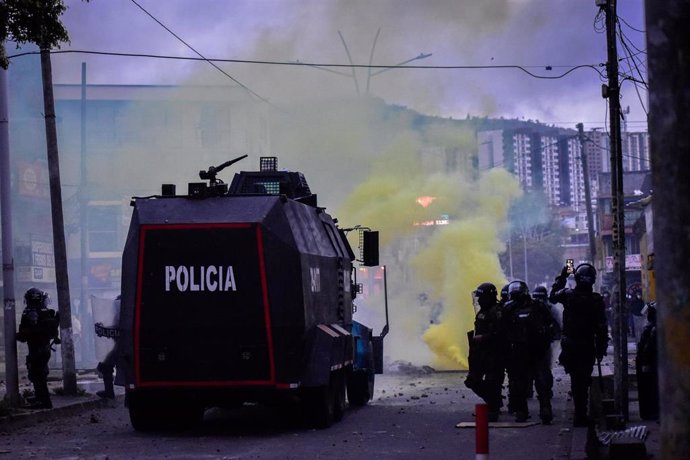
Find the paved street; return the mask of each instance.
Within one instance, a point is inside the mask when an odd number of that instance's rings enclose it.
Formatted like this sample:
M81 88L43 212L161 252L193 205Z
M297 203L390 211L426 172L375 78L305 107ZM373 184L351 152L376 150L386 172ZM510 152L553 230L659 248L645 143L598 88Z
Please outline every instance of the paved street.
M132 429L121 397L106 407L92 407L72 416L49 418L33 426L23 427L5 427L0 438L0 452L14 458L258 458L265 459L352 458L475 458L475 432L473 428L456 428L456 423L473 420L472 411L478 400L463 384L464 372L430 372L426 369L407 368L401 371L377 376L376 396L368 407L347 410L344 420L325 430L308 429L301 424L296 409L286 410L249 405L234 411L209 410L201 427L179 433L137 433ZM563 382L556 382L554 394L555 419L553 426L536 425L524 428L490 428L490 454L495 458L519 458L542 459L567 458L573 433L567 419L567 396ZM533 420L537 421L537 401L533 399L529 402ZM500 421L512 421L512 417L503 414Z
M53 395L54 410L26 411L7 417L0 417L0 454L8 458L150 458L299 459L348 459L357 458L398 459L475 459L475 428L456 428L458 422L474 422L472 413L479 400L464 384L465 372L436 372L429 368L393 363L385 374L376 376L375 398L366 407L347 410L343 420L324 430L305 428L299 408L277 408L247 405L237 410L207 410L203 425L183 432L138 433L131 427L121 387L116 387L117 400L104 402L93 394L103 386L94 373L80 374L78 382L86 394L79 396ZM526 427L490 427L490 457L500 459L584 459L587 429L572 427L572 403L568 397L569 379L557 365L554 369L554 423L548 426L537 424ZM634 374L631 379L629 428L643 426L648 433L645 445L650 458L660 458L659 422L640 420ZM538 401L530 398L531 421L538 422ZM610 353L603 364L604 375L612 372ZM511 422L513 418L502 412L499 422ZM630 363L634 362L634 346L630 343ZM51 383L53 390L62 385L58 378Z

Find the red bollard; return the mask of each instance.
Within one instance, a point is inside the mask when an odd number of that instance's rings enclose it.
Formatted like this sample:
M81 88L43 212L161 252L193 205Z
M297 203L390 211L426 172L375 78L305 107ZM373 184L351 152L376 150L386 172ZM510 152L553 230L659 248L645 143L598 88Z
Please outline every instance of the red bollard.
M475 425L476 441L476 460L487 460L489 457L489 443L488 420L488 406L485 404L476 404L475 409L476 421Z

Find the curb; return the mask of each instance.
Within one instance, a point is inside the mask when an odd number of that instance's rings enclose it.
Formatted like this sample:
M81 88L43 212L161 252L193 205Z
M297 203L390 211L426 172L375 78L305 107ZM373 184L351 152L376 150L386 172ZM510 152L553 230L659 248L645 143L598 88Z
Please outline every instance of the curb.
M118 395L114 400L106 400L96 397L77 397L72 400L52 409L32 410L22 410L21 408L19 412L0 417L0 431L7 432L13 430L31 426L49 421L53 421L72 416L81 414L89 410L97 408L108 407L115 403L124 401L124 396ZM59 397L53 396L54 405Z

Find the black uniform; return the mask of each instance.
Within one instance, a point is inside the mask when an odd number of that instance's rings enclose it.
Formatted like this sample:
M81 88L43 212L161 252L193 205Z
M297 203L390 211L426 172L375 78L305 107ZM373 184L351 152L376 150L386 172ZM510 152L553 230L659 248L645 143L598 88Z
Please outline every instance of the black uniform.
M548 300L548 294L545 287L539 286L533 291L533 297L534 301L543 305L545 310L549 313L548 319L543 319L548 321L547 334L550 343L545 352L535 363L534 374L533 380L541 383L545 389L541 390L543 394L548 394L548 402L544 401L540 406L540 415L543 422L547 424L551 422L552 416L550 401L553 395L553 375L552 370L554 342L560 340L561 336L561 327L553 306ZM541 312L542 316L545 313Z
M121 296L117 296L114 302L115 314L113 327L105 327L100 323L95 324L95 331L97 336L110 338L114 340L114 345L102 361L97 364L97 370L102 376L104 384L104 389L96 392L99 397L111 399L115 398L114 387L114 375L116 362L119 352L119 340L120 332L118 328Z
M25 295L26 306L22 314L18 332L16 337L18 341L28 343L28 354L26 358L26 364L28 372L28 377L34 387L35 400L31 403L33 408L53 408L47 385L47 377L49 373L48 363L51 356L51 346L52 342L58 343L59 315L54 310L47 308L47 294L35 288L30 288Z
M497 420L502 402L502 387L505 371L505 344L501 330L502 322L502 308L496 299L496 288L489 283L482 283L475 292L480 308L475 317L474 330L469 333L470 341L469 370L464 384L485 401L488 406L490 422Z
M543 423L548 424L552 419L551 403L553 379L548 361L550 344L553 339L554 332L552 328L553 322L550 311L543 303L534 301L531 297L524 282L516 281L522 286L521 290L510 292L511 300L506 304L504 315L509 345L508 366L510 401L518 422L526 421L528 417L527 399L532 375L540 404L540 417Z
M641 339L637 345L636 364L636 372L638 388L640 417L644 420L658 419L659 413L658 372L657 334L656 319L656 310L655 303L652 303L647 306L647 324L644 328L641 334Z
M592 287L596 278L596 271L590 264L581 264L575 271L576 288L572 289L565 287L568 274L565 268L553 284L549 299L552 303L563 303L563 326L559 361L571 378L571 388L575 409L574 425L579 426L587 426L588 391L592 381L591 377L595 360L600 360L605 355L608 342L608 329L603 299L599 293L593 292Z

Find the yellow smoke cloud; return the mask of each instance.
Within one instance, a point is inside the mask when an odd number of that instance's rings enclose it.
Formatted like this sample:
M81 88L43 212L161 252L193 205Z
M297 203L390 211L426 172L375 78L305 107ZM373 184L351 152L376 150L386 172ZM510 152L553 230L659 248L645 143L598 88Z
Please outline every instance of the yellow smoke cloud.
M511 202L521 194L517 181L505 170L492 170L478 174L427 172L423 167L418 143L407 137L392 146L371 165L369 178L356 188L348 198L340 214L350 221L361 223L380 231L382 263L387 265L390 301L391 333L386 340L385 354L389 360L404 360L446 369L466 368L468 351L466 333L473 328L474 315L471 293L482 282L493 282L499 289L506 282L497 257L505 248L500 235L506 223L507 211ZM418 223L439 220L441 215L448 215L448 225L426 227ZM426 208L416 201L421 196L434 197ZM442 309L439 318L430 317L429 307Z

